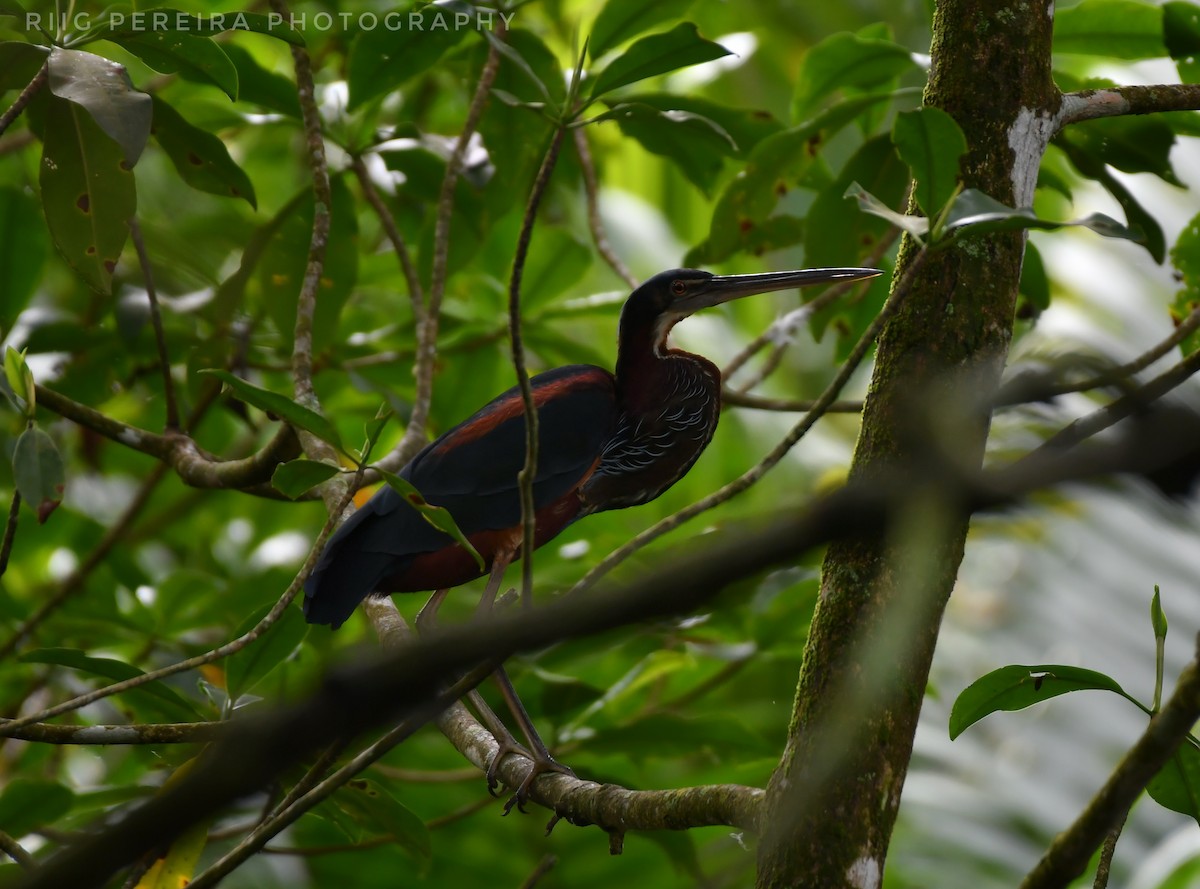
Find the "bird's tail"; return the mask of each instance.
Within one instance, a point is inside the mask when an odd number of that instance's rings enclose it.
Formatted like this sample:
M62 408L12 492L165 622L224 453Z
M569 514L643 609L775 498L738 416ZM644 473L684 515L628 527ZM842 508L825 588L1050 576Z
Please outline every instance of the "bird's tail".
M331 541L305 585L304 612L308 623L327 624L336 629L344 623L364 599L374 592L396 560L396 556L385 553L369 552L357 548L339 546L340 541Z

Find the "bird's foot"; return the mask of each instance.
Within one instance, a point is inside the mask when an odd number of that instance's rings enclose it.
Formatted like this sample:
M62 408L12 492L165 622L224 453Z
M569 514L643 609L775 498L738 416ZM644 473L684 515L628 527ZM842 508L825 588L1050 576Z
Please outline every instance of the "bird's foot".
M498 769L503 759L510 754L517 754L533 760L534 756L524 746L520 744L507 731L493 732L499 748L485 771L485 776L488 792L496 798L500 795L497 791L500 784Z
M558 762L547 751L535 756L530 755L531 763L530 771L515 790L511 798L505 803L503 814L508 815L515 805L518 811L525 813L525 804L528 800L531 787L538 777L544 774L561 774L574 778L575 774L571 768Z

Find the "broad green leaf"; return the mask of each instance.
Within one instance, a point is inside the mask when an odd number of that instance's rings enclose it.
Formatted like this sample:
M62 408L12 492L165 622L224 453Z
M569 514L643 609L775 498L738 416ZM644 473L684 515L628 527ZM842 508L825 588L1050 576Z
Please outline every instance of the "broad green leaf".
M74 102L53 98L47 105L40 179L43 206L52 239L65 260L90 287L102 293L110 293L112 276L128 235L128 221L136 213L136 191L131 168L118 144L106 136L89 114Z
M579 280L592 264L593 254L591 246L575 239L565 229L547 227L535 232L521 280L521 298L523 307L530 312L562 297L565 291Z
M17 840L41 827L51 825L60 820L70 809L74 800L74 794L66 787L58 783L19 777L8 779L7 784L0 793L0 830Z
M394 416L394 411L385 403L380 405L375 417L364 426L365 442L359 454L359 458L363 463L368 461L385 427Z
M256 640L232 655L225 662L225 681L230 700L236 703L242 696L249 692L271 672L290 658L303 642L309 629L299 608L287 608L277 621ZM274 605L266 605L246 619L234 635L238 638L257 625Z
M1134 0L1085 0L1076 6L1055 11L1054 21L1053 48L1055 52L1114 57L1125 59L1157 58L1166 55L1163 39L1163 14L1160 7Z
M134 89L124 66L91 53L56 48L51 51L47 63L49 67L49 89L54 95L83 107L104 132L121 147L130 169L135 165L148 139L151 125L152 107L150 96Z
M315 204L311 193L305 196L296 212L285 218L267 242L260 258L257 273L266 307L289 351L294 337L297 301L307 270ZM338 176L331 181L332 200L330 230L316 301L313 323L313 351L319 353L336 341L341 310L355 283L358 269L357 226L354 201L343 177Z
M918 203L928 216L935 216L949 202L956 188L959 174L959 160L967 151L966 139L955 120L941 109L929 106L897 115L892 131L892 140L900 156L912 171Z
M695 24L684 22L669 31L640 39L606 66L593 83L590 95L594 99L621 87L644 79L726 56L730 54L724 47L700 37Z
M48 247L45 230L36 220L40 211L39 202L30 194L12 186L2 186L0 190L0 330L10 331L17 317L26 306L35 290L45 262Z
M349 782L330 797L329 803L336 807L360 828L362 837L389 836L423 867L428 864L432 853L429 832L424 822L376 782L359 778Z
M353 40L347 63L347 77L349 89L348 110L354 111L365 102L395 90L411 77L430 71L445 53L459 44L470 29L451 27L433 29L436 17L452 16L456 13L472 14L472 8L459 0L437 4L424 4L414 10L403 10L405 28L393 31L385 27L361 30Z
M1034 244L1026 242L1019 285L1019 293L1025 297L1035 312L1040 312L1049 307L1051 295L1049 281L1041 255Z
M949 725L950 739L958 737L964 730L991 713L1002 710L1011 711L1022 709L1065 693L1081 690L1107 690L1131 700L1118 683L1107 675L1079 667L1056 665L1010 665L991 672L978 679L960 693L952 708Z
M172 842L165 856L157 859L137 884L135 889L180 889L187 886L194 875L201 855L206 845L210 824L203 821L187 829Z
M19 17L23 16L25 11L21 5L15 0L0 0L0 16L10 16Z
M272 485L283 494L294 499L337 474L340 470L339 467L323 462L304 459L297 459L277 466L272 477Z
M48 57L47 49L34 44L17 41L2 41L0 45L0 93L10 90L23 90L37 74Z
M243 198L253 207L257 206L253 185L247 175L231 158L223 142L216 136L187 122L172 106L155 96L154 103L154 121L152 132L156 140L168 155L181 177L193 188L213 194Z
M747 227L740 239L739 250L749 255L758 256L774 251L797 245L805 241L808 220L787 214L779 214L770 217L764 221ZM719 257L709 253L708 241L705 241L690 250L685 256L684 264L690 267L710 265L720 261Z
M1191 817L1200 825L1200 752L1185 739L1170 760L1147 785L1147 792L1154 800L1164 807Z
M450 536L475 559L481 570L485 570L486 566L482 557L459 528L448 510L428 503L423 496L410 482L396 474L374 467L394 491L402 496L409 505L420 513L429 524Z
M117 37L113 39L155 71L164 74L187 74L187 79L214 84L235 102L239 96L239 85L237 69L221 47L210 38L187 33L157 31Z
M716 125L724 135L720 139L720 150L724 153L742 157L747 156L752 149L764 139L783 131L784 127L770 112L725 105L704 98L663 92L649 92L625 96L623 104L635 106L648 106L661 112L676 111L690 113L706 119Z
M46 432L35 425L31 425L23 431L17 440L13 455L13 470L16 487L23 500L35 510L39 524L44 523L62 500L65 481L63 460L53 440Z
M599 58L615 47L660 24L683 16L694 0L607 0L595 19L588 42L588 52L592 59Z
M247 31L264 34L296 46L304 46L304 38L279 16L239 11L202 16L168 8L156 8L131 12L121 10L113 11L73 41L72 45L76 46L102 39L115 40L126 36L177 32L206 37L229 31Z
M1169 54L1175 61L1182 83L1200 83L1200 8L1191 0L1171 0L1163 5L1163 36L1165 46Z
M1171 251L1171 259L1183 286L1177 295L1173 308L1176 323L1182 322L1200 302L1200 213L1184 227ZM1200 334L1193 334L1183 345L1185 353L1196 347Z
M741 174L728 185L715 206L708 238L695 252L705 254L710 262L722 261L737 252L750 249L750 234L769 217L782 196L799 183L813 166L826 142L871 105L891 100L895 94L889 92L848 99L811 120L764 138L752 151Z
M226 371L218 369L207 369L200 372L214 377L225 383L240 400L308 432L339 449L342 447L336 428L324 417L288 397L254 385Z
M24 653L19 658L20 662L58 665L66 667L115 681L122 681L144 675L143 671L132 665L112 658L91 657L79 650L63 648L45 648ZM193 705L172 688L161 681L152 681L125 692L124 696L140 698L144 703L152 705L170 720L185 720L197 718L199 714Z
M225 318L231 313L244 309L246 290L265 252L282 227L307 204L312 205L312 188L304 188L282 206L274 216L255 230L249 239L243 251L238 269L218 286L211 310L213 318Z
M598 119L614 119L624 134L633 138L647 150L671 160L689 180L708 196L711 192L722 170L724 157L734 154L737 145L730 135L711 119L687 111L677 110L662 111L643 105L621 103Z
M710 752L722 758L738 759L754 756L769 756L773 750L766 740L737 721L721 716L691 718L664 713L646 715L629 724L604 729L586 743L585 750L594 753L623 753L639 759L647 755L674 758Z
M823 40L808 50L801 66L793 103L793 119L799 121L810 117L838 91L844 88L859 90L878 89L901 74L917 68L911 51L891 41L863 37L850 33L837 33Z
M220 47L236 68L238 79L238 102L251 103L296 118L300 118L300 107L294 83L283 75L263 68L251 53L234 43L227 41ZM192 75L186 69L180 74L190 80Z
M947 216L945 227L947 231L976 234L1027 229L1054 230L1065 227L1082 226L1106 237L1138 241L1142 236L1103 214L1095 213L1080 219L1062 222L1041 219L1030 209L1013 209L974 189L967 189L958 196Z
M1172 167L1170 157L1176 138L1171 126L1153 116L1130 116L1084 121L1070 126L1056 139L1057 143L1065 144L1123 172L1132 173L1149 172L1176 186L1180 183Z

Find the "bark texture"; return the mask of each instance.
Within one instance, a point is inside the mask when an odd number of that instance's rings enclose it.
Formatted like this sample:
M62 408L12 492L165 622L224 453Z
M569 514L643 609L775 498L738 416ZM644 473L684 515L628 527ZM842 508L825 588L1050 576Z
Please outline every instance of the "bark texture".
M826 555L819 601L809 637L785 753L767 790L759 854L758 887L879 887L942 614L962 557L969 522L941 509L933 496L915 502L887 533L835 542ZM1010 342L1024 241L1017 233L975 238L927 257L903 306L882 334L850 477L867 480L897 463L911 465L931 457L913 433L914 423L933 418L952 440L956 456L969 466L981 464L990 419L985 406L997 387ZM1047 0L939 0L935 15L931 74L924 101L951 113L965 132L969 148L962 162L962 182L1012 206L1030 204L1037 168L1062 99L1049 74L1053 3ZM896 281L917 255L912 241L902 245ZM947 397L950 390L967 393L974 402Z

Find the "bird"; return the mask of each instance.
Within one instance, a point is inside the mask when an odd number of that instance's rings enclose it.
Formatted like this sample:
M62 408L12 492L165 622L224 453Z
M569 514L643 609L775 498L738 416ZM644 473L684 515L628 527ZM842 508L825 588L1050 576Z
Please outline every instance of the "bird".
M695 312L754 294L875 277L882 272L867 268L822 268L720 276L704 270L680 268L655 274L634 290L623 305L619 321L615 373L594 365L571 365L539 373L530 380L538 421L538 461L533 486L536 546L542 546L575 522L593 513L642 505L658 497L687 474L713 437L721 411L721 374L710 360L671 346L668 337L674 325ZM383 487L345 521L330 538L305 586L304 612L308 622L339 627L368 595L434 591L422 614L433 615L449 589L490 573L481 608L489 608L508 565L521 554L522 522L518 477L526 455L524 401L514 386L427 445L399 472L430 504L445 508L483 559L484 566L444 532L431 525L391 487ZM516 794L518 805L540 771L570 771L553 761L501 669L495 677L534 751L534 767ZM488 770L489 787L494 786L494 771ZM505 752L523 749L510 743Z

